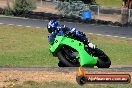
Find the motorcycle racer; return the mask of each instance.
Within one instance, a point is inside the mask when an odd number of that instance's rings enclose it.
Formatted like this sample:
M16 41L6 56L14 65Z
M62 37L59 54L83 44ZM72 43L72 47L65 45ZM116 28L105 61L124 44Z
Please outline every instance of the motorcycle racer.
M95 48L95 45L89 42L88 38L87 38L85 33L80 31L77 31L76 28L70 28L64 25L62 25L60 26L58 22L55 20L51 20L48 24L47 28L49 33L51 34L48 36L49 43L50 42L52 45L57 34L58 35L63 36L67 34L72 34L76 35L79 39L79 40L83 41L87 43L89 47L94 48Z

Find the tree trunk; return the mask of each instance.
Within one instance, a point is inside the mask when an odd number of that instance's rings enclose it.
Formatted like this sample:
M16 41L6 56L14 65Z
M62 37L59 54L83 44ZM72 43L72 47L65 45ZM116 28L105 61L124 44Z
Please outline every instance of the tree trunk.
M8 10L9 8L10 10L10 7L9 0L6 0Z
M121 22L123 25L128 23L128 12L129 12L128 8L123 8L122 10L121 17L122 15L121 20Z
M128 4L128 0L123 0L122 8L121 15L121 22L123 25L128 23L128 17L129 11Z
M131 9L132 9L132 0L129 0L129 3L128 8Z

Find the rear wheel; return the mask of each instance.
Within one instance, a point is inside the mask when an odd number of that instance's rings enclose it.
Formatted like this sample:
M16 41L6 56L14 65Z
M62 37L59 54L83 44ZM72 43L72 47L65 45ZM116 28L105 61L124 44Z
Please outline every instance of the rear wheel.
M73 56L74 50L72 48L65 46L66 47L62 47L62 49L60 49L57 53L58 58L60 61L62 65L63 63L63 66L68 67L79 67L80 66L79 59L78 61L74 55ZM59 64L58 63L58 65L59 65Z
M61 67L66 67L66 65L65 65L60 61L59 60L58 66Z

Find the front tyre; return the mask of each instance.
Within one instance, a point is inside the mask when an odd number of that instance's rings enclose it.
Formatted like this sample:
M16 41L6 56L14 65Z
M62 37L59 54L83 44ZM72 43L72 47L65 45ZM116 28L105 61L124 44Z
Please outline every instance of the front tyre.
M98 49L96 49L96 54L98 57L99 58L96 65L97 65L98 68L109 68L111 64L111 62L109 58L102 50Z

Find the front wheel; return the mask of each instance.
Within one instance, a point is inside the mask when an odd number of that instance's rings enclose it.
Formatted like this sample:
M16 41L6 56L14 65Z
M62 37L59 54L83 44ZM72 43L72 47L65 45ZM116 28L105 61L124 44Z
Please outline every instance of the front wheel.
M96 49L96 54L98 57L99 58L96 65L97 65L98 68L109 68L111 64L111 60L109 58L102 50L98 49Z
M86 47L86 49L88 53L89 54L95 57L98 57L98 60L96 66L99 68L109 68L111 64L111 62L108 56L101 50L97 48L93 49L88 47L87 49Z
M57 56L61 63L61 66L63 63L63 66L68 67L79 67L80 65L79 60L78 60L75 58L70 55L72 55L71 50L71 48L69 47L63 47L63 49L61 49L57 52Z

